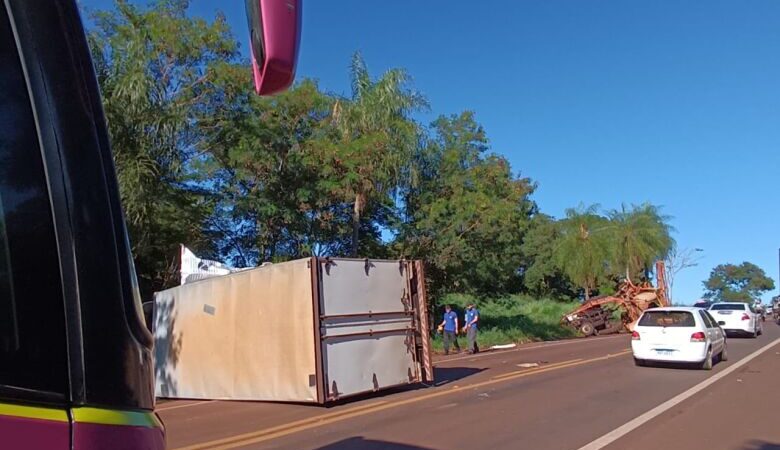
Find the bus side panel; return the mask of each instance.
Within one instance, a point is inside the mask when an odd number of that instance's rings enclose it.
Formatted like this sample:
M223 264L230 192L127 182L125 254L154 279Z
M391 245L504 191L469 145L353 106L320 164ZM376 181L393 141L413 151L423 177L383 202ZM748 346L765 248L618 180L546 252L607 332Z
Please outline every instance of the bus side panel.
M0 416L0 435L2 439L2 448L15 449L37 449L66 450L70 449L70 422L10 416Z
M160 428L152 427L121 425L111 425L76 422L74 426L74 443L73 450L103 450L107 449L116 450L165 450L165 442L164 431Z

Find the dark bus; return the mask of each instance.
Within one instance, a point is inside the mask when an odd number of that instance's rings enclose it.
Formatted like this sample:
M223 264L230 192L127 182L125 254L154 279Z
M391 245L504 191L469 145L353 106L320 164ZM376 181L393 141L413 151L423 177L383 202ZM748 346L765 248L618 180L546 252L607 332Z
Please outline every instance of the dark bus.
M153 339L145 324L115 174L100 96L76 0L5 0L0 5L0 447L10 449L85 450L164 449L164 427L154 413ZM299 0L249 0L247 7L252 37L257 92L270 93L288 87L294 74L300 18Z

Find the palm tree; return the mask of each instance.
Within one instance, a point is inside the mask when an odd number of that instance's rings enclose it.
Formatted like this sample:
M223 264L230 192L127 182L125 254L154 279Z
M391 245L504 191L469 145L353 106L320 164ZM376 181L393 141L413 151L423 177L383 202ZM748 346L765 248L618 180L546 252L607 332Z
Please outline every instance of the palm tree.
M670 235L672 228L668 223L669 217L662 214L659 207L646 203L641 205L632 205L630 209L623 204L619 210L613 210L609 212L611 239L613 244L611 260L615 266L625 270L625 279L630 280L632 274L637 274L651 267L655 260L665 258L673 246L674 242Z
M353 55L350 71L352 86L352 98L337 101L333 111L333 117L339 136L339 145L351 147L354 165L349 174L346 191L353 197L351 255L358 256L362 214L373 197L391 194L408 173L408 167L418 141L418 125L408 117L412 113L428 107L424 96L408 88L410 77L404 69L390 69L377 80L372 81L361 53L357 52Z
M605 232L608 228L606 219L598 214L598 204L587 207L581 206L576 209L566 209L566 218L561 221L561 237L553 252L553 257L556 263L573 282L583 288L585 300L589 300L591 292L597 287L599 278L606 274L606 263L608 259L608 236Z

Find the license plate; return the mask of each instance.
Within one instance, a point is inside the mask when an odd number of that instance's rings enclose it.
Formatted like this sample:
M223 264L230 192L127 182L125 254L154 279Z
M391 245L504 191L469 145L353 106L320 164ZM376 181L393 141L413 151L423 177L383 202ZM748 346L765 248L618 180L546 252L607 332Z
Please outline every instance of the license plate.
M673 353L673 351L671 350L656 350L656 353L661 356L671 356Z

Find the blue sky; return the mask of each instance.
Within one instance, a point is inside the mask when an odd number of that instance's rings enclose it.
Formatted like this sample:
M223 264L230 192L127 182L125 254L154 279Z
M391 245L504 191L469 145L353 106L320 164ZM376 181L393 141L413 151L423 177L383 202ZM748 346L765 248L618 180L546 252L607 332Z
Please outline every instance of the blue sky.
M405 67L415 79L415 87L428 97L433 111L418 116L425 124L439 115L472 109L489 134L493 150L508 157L515 169L540 184L534 198L544 212L560 217L568 206L597 203L610 210L626 203L652 202L672 216L679 247L704 249L699 266L679 273L675 285L675 301L688 303L702 296L701 282L718 263L752 261L777 279L780 213L780 4L775 0L734 1L664 1L642 2L626 0L513 1L433 0L421 1L305 0L303 32L298 76L318 79L322 88L332 92L349 94L348 66L352 52L360 49L374 74L392 67ZM211 18L218 9L225 12L240 41L246 41L243 1L194 0L192 14ZM112 3L107 0L81 0L86 5L103 9Z

